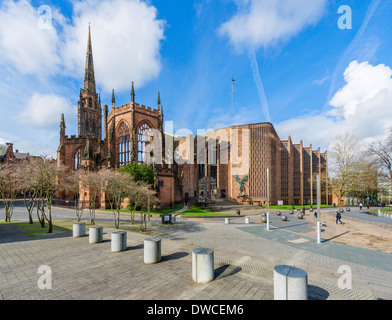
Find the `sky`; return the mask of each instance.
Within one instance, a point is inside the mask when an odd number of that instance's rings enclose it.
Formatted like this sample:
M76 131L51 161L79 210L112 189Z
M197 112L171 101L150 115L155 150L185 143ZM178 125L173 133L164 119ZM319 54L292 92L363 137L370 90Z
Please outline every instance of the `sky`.
M117 106L130 102L131 82L135 84L136 102L156 109L159 90L164 111L164 120L173 122L174 134L186 134L233 125L268 122L273 124L281 140L291 137L292 141L324 151L330 149L336 137L348 132L357 136L367 144L388 134L392 124L392 0L191 0L148 0L56 1L0 0L0 144L11 141L17 150L35 155L47 155L55 157L59 141L59 126L62 112L65 116L67 136L77 134L77 105L80 89L83 85L84 69L89 23L91 30L96 83L103 105L107 103L111 111L111 93L115 90Z

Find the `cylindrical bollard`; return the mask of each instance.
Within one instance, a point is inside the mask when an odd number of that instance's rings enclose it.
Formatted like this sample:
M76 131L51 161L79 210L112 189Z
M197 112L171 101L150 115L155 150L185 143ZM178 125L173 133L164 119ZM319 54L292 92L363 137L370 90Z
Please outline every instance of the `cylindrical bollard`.
M192 251L192 278L194 282L201 284L211 282L214 278L214 252L212 249L204 248L197 248Z
M317 243L321 243L321 222L319 221L317 221L317 230L316 228L317 232Z
M116 252L125 251L127 247L127 232L125 231L119 231L115 232L112 232L111 235L111 250L112 252Z
M93 244L95 243L99 243L103 241L103 227L101 226L91 226L89 229L89 243Z
M73 223L73 237L81 237L85 236L85 223L83 222Z
M230 218L225 218L225 224L230 224Z
M249 224L250 222L250 218L249 217L245 217L245 224Z
M157 263L161 261L161 239L157 237L152 237L144 240L144 263L146 264L150 264Z
M308 300L308 287L307 272L301 269L294 267L286 265L279 265L274 267L274 300Z

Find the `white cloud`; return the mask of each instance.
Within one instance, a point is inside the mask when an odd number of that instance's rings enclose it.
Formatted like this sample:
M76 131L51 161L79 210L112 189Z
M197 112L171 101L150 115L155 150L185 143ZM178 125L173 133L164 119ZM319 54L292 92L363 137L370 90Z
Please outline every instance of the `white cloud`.
M66 115L71 115L73 111L71 104L68 100L63 97L52 94L44 94L34 93L27 103L26 107L20 115L19 121L23 123L31 126L45 128L49 128L55 125L59 125L62 112Z
M256 50L261 47L265 47L287 39L298 34L302 29L310 25L317 23L321 17L327 4L327 0L237 0L236 2L239 8L239 12L230 20L221 25L219 29L219 34L228 36L231 42L237 49L252 48Z
M9 0L2 3L0 10L0 61L13 67L22 74L35 74L39 77L55 74L59 70L58 68L61 61L58 52L60 43L56 28L45 29L39 28L38 22L40 17L37 10L26 0L21 0L14 2ZM53 21L60 23L64 22L64 17L53 8L52 13Z
M392 72L391 68L383 64L375 66L365 62L352 61L345 71L344 76L346 83L334 96L330 101L331 108L328 112L304 116L290 119L286 121L276 124L277 131L282 140L290 134L294 143L299 143L299 139L303 139L304 143L323 148L329 148L330 144L336 136L349 132L360 138L367 144L375 139L384 137L389 131L392 126L390 119L392 118Z
M64 30L65 36L65 43L62 51L66 71L70 76L84 77L85 57L87 45L88 26L91 22L91 28L94 64L97 84L105 91L109 92L114 88L118 90L130 90L131 82L135 80L135 86L141 86L157 76L161 70L160 51L160 43L164 36L164 28L165 22L157 19L157 12L156 8L138 0L108 0L97 3L96 1L73 2L74 8L72 25L67 25Z

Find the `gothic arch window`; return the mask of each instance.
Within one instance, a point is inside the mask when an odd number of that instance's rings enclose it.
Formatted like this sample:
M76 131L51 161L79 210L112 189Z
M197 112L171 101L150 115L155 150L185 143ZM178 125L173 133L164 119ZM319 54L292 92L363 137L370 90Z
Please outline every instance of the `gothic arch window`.
M147 123L143 123L139 128L138 133L138 160L139 162L143 162L145 159L145 149L147 141L148 138L147 138L145 134L147 130L148 131L152 129L151 128Z
M89 100L89 108L92 108L93 106L92 102L92 98L89 98L88 102Z
M126 124L126 123L122 122L119 128L118 134L119 138L118 151L119 149L119 165L123 165L127 164L131 162L131 151L130 132L129 128Z
M77 150L74 156L74 170L77 170L79 167L81 163L82 155L83 157L82 150L83 149L78 149L80 150Z

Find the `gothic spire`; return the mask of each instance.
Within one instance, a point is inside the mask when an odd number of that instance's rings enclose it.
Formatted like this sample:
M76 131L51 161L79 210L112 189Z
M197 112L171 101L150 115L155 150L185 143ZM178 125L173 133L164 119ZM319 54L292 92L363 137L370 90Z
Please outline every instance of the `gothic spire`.
M131 102L135 102L135 94L134 87L134 83L132 80L131 98Z
M112 89L112 105L115 105L115 98L114 89Z
M158 102L157 103L159 107L161 105L160 92L158 92Z
M92 46L91 37L90 26L89 24L88 39L87 49L86 56L85 74L84 83L84 89L95 93L96 91L95 79L94 70L93 59Z
M65 128L67 126L65 124L64 113L62 113L60 125L61 128Z

